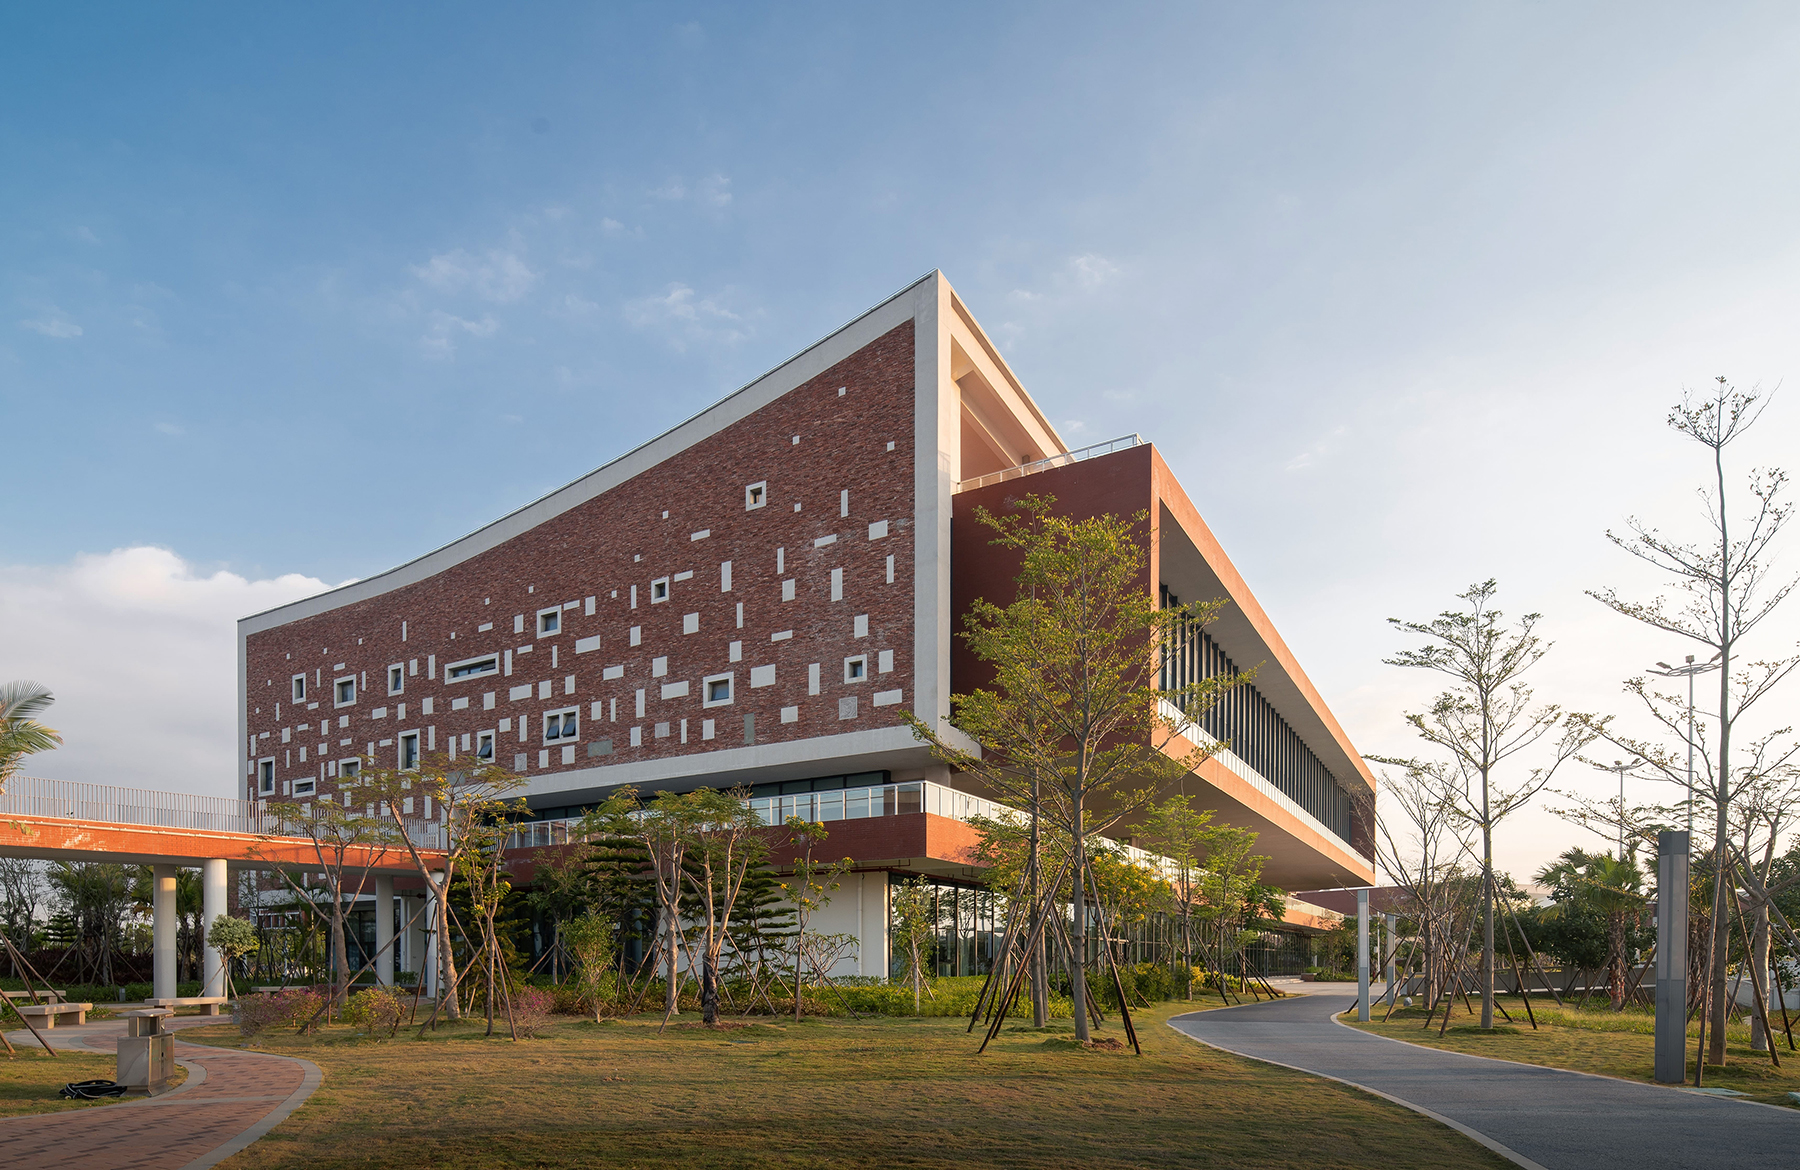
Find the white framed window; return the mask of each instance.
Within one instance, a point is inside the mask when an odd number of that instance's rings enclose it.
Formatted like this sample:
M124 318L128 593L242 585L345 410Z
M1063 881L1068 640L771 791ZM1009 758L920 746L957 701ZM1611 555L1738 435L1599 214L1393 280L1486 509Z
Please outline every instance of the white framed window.
M275 792L275 757L266 757L258 761L256 774L257 778L257 793L261 796L272 796Z
M670 578L662 577L652 581L650 585L650 602L654 604L668 601L670 594Z
M753 510L764 507L767 502L767 484L765 480L747 485L745 489L745 510Z
M726 673L703 678L701 694L704 708L710 708L733 704L734 699L734 673Z
M576 706L555 711L545 712L542 717L543 741L547 744L574 742L579 737L579 710Z
M316 779L310 775L304 778L296 779L293 783L293 795L297 797L314 793L316 786Z
M392 664L387 669L387 693L391 696L403 693L406 674L404 664Z
M497 673L499 669L499 655L491 654L446 664L443 681L450 683Z
M494 759L495 732L491 730L477 733L475 739L475 754L478 759L487 763L492 763Z
M337 774L340 779L356 777L360 772L362 762L359 756L337 761Z
M292 702L297 703L305 702L307 690L307 679L304 673L292 675Z
M357 696L357 679L353 674L335 679L333 695L334 707L340 707L355 705Z
M538 611L536 615L537 637L553 636L561 632L561 607L554 607Z
M868 673L867 655L856 655L845 658L844 663L844 682L848 684L866 681Z
M398 765L401 770L414 770L420 765L420 734L416 730L400 734L397 738L397 753Z

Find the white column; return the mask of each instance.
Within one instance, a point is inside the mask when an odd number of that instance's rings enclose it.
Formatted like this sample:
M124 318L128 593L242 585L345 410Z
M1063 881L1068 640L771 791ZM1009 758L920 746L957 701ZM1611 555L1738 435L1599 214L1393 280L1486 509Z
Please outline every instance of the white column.
M152 890L153 932L153 998L164 999L175 997L177 980L177 927L176 896L177 866L159 864L153 866Z
M1358 1022L1368 1022L1370 1018L1369 992L1370 988L1369 905L1369 892L1366 888L1357 890L1357 950L1359 999L1358 1004Z
M1385 979L1388 1004L1392 1007L1397 993L1397 975L1396 962L1398 950L1398 940L1396 936L1397 915L1387 913L1384 917L1384 951Z
M215 919L228 913L228 867L225 859L209 859L202 862L202 890L203 896L202 933L209 932ZM203 950L204 985L202 994L209 997L221 997L227 995L224 957L208 943Z
M394 950L389 944L394 938L394 880L391 874L381 874L376 876L374 906L376 929L376 945L379 951L376 967L377 982L383 986L392 986L394 982Z
M399 961L402 969L414 972L423 980L427 974L423 966L426 947L426 930L428 925L423 914L418 913L425 901L408 897L401 900L404 915L411 924L402 943L404 947L403 955Z

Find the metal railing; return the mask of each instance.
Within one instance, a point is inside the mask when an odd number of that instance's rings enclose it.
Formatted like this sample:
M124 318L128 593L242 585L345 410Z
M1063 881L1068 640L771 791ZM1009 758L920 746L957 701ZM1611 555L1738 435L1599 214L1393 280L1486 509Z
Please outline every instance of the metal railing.
M1137 433L1127 435L971 479L959 481L955 490L961 492L994 484L1138 446L1144 442Z
M65 819L181 830L259 835L284 835L284 817L267 801L205 796L160 790L137 789L33 777L13 777L0 795L0 816ZM408 835L420 848L439 849L441 826L418 818L404 818Z

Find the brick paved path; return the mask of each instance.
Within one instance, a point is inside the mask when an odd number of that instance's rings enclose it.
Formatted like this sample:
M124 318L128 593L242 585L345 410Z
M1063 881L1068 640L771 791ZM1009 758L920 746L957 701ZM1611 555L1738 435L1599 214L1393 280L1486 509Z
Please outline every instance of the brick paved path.
M174 1054L190 1073L184 1086L162 1096L112 1105L0 1119L0 1167L29 1167L33 1170L205 1170L246 1147L292 1113L320 1084L321 1070L309 1062L261 1053L178 1042ZM110 1021L46 1033L57 1046L114 1052L125 1025ZM172 1022L177 1028L219 1023L216 1017L181 1017Z

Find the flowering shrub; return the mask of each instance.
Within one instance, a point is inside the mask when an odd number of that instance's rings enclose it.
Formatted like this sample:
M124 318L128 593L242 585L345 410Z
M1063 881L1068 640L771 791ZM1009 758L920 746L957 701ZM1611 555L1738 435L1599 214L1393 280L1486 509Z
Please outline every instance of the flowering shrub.
M554 996L547 990L528 986L518 988L510 993L514 1023L521 1036L537 1036L548 1022L555 1006Z
M312 991L303 989L272 994L256 994L243 997L239 1000L238 1019L241 1034L246 1037L254 1036L269 1027L301 1024L311 1019L324 1004L324 997Z
M345 1022L361 1028L373 1036L393 1031L404 1012L404 1004L401 997L390 988L372 987L359 992L352 996L345 1005L343 1016Z

